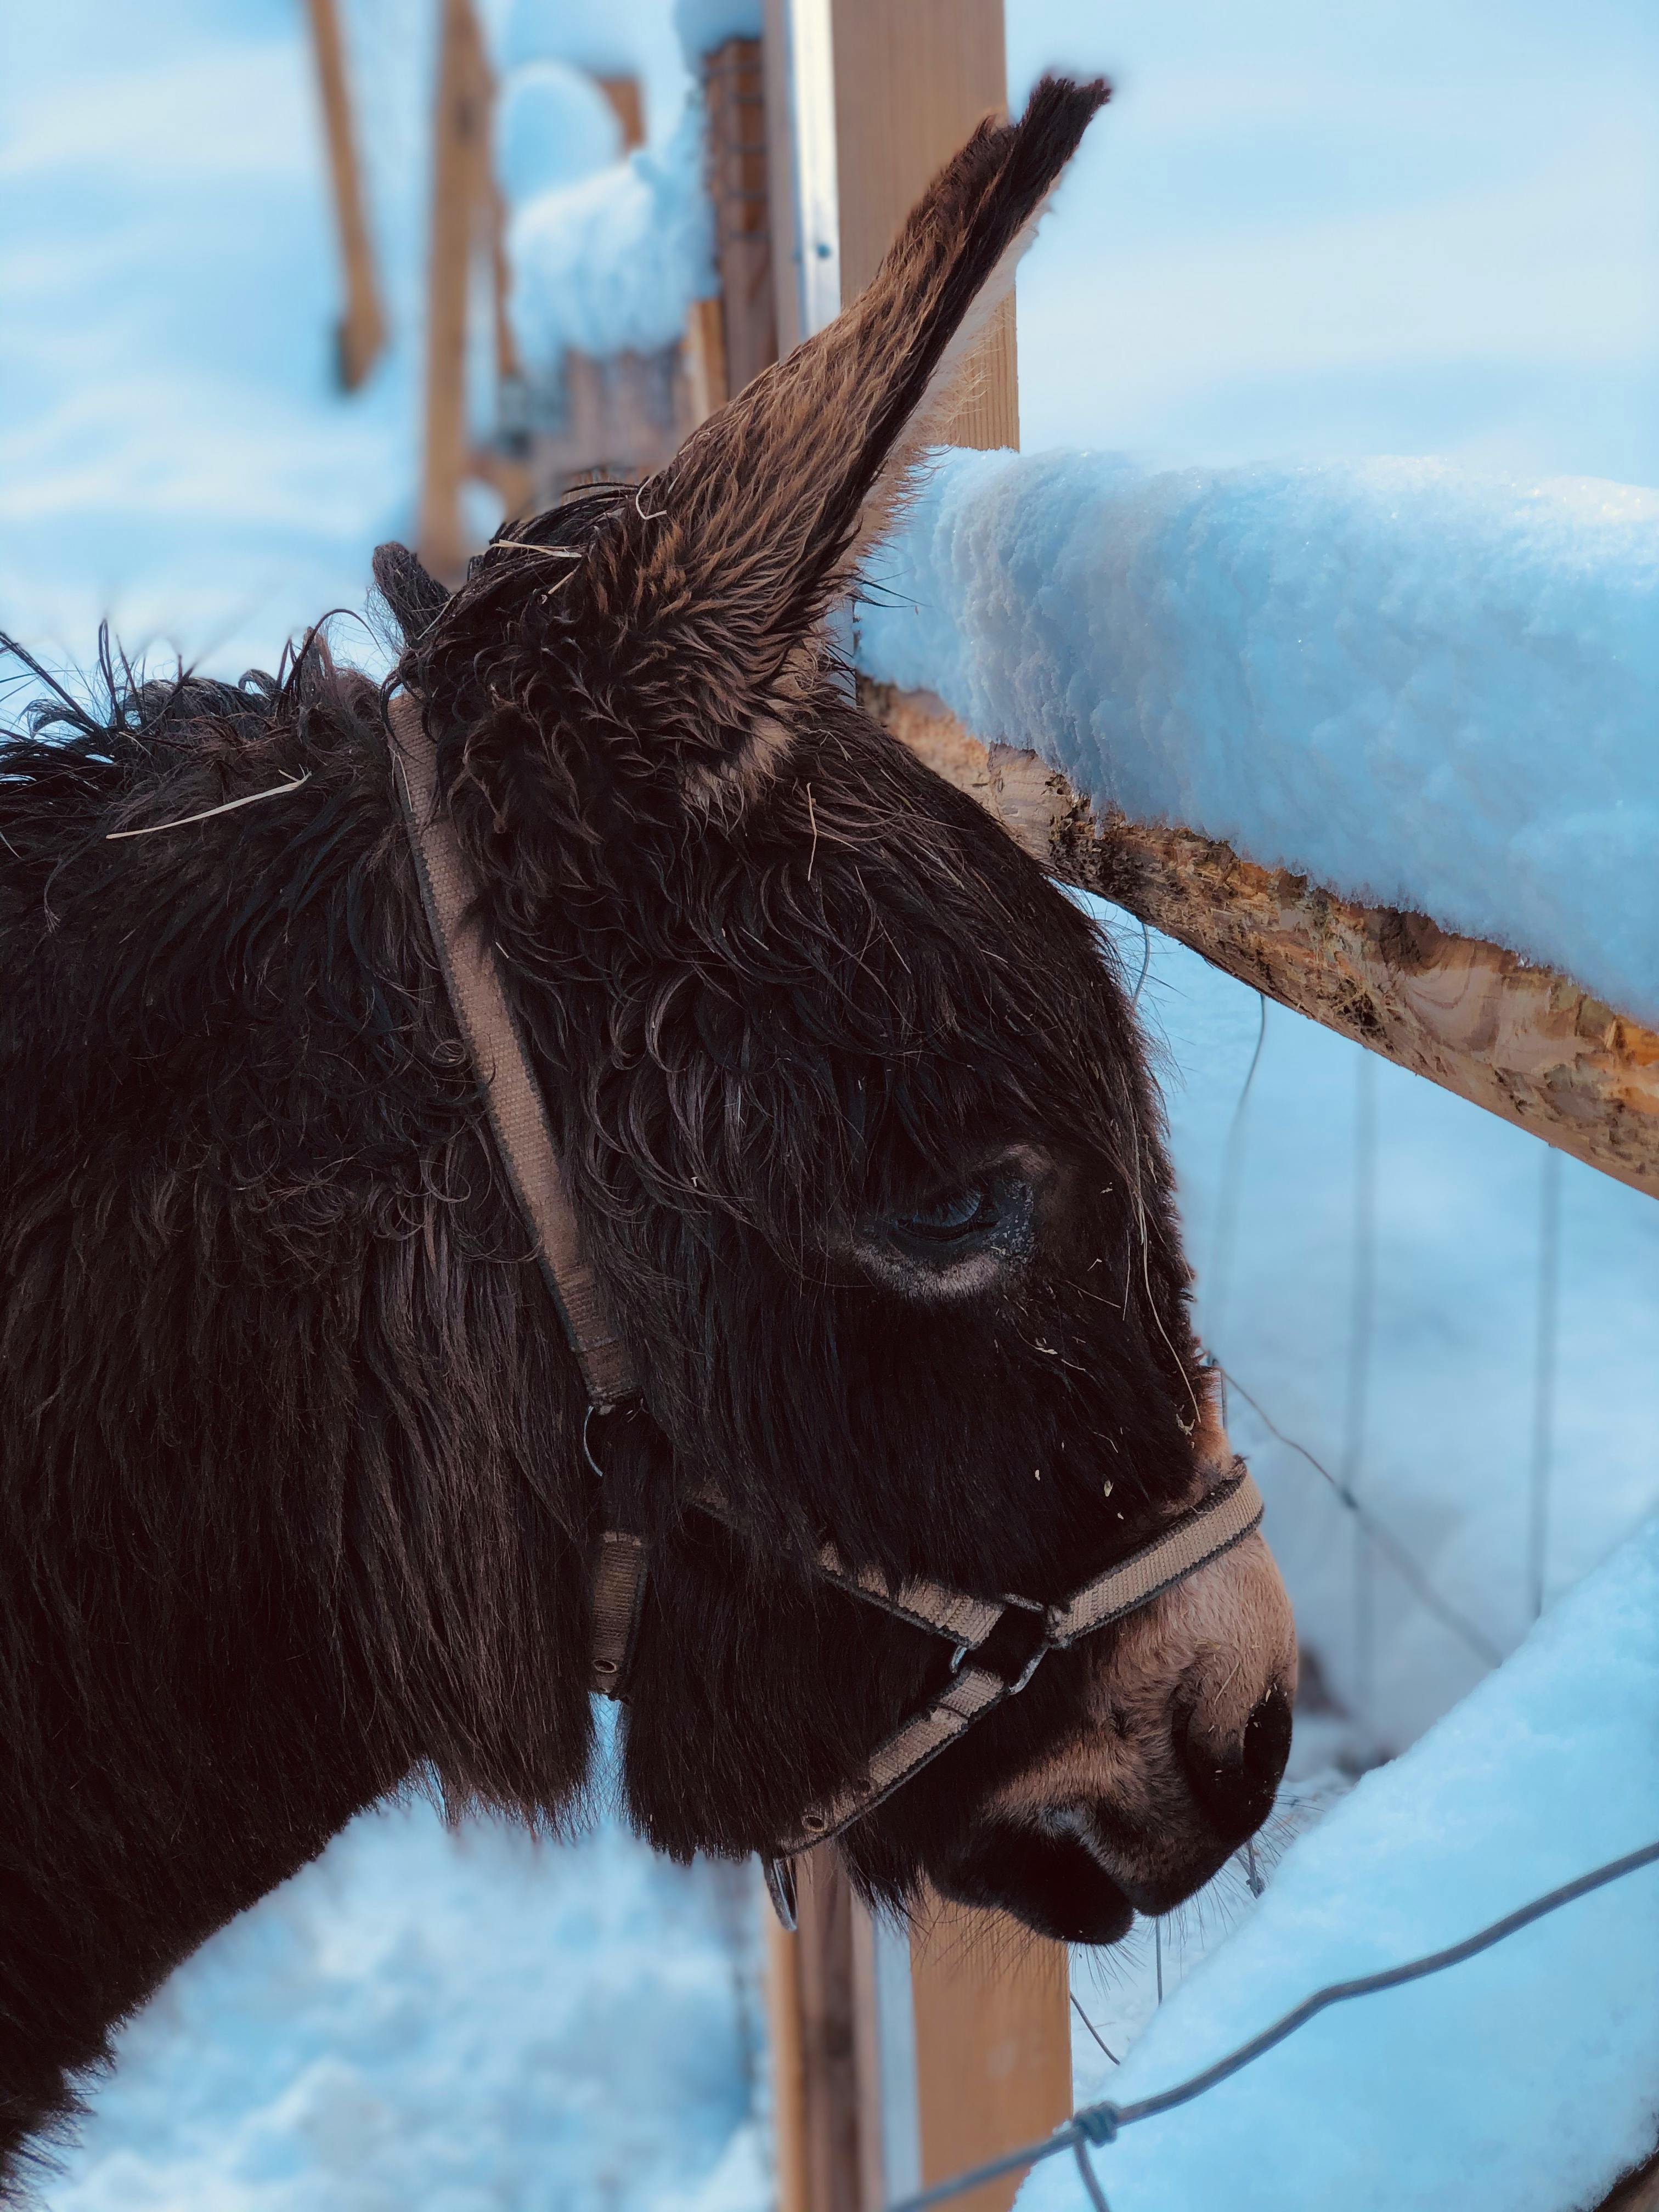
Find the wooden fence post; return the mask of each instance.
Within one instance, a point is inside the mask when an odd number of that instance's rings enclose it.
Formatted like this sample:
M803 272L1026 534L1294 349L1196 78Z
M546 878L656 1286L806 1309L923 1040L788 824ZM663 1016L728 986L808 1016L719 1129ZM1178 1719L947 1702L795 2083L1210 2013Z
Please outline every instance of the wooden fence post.
M927 2186L1048 2133L1069 2115L1073 2106L1068 1961L1064 1946L1036 1937L1006 1918L939 1900L912 1942L921 2179ZM961 2212L1007 2212L1024 2177L1016 2173L983 2185L958 2199Z
M346 289L346 304L337 330L339 375L345 390L355 390L362 383L385 344L386 331L379 296L352 125L349 93L334 0L307 0L321 98L333 202Z
M856 1902L840 1859L830 1850L805 1853L797 1863L799 1929L788 1935L775 1925L769 1928L769 2011L774 2072L774 2105L780 2212L880 2212L880 2193L872 2194L872 2075L867 2020L860 2025Z
M823 267L837 267L842 301L868 283L903 217L936 171L986 113L1006 107L1001 0L766 0L766 176L748 180L769 209L775 343L785 350L835 310L821 278ZM1048 2131L1070 2112L1072 2098L1067 1962L1065 1947L1037 1939L1005 1917L936 1901L911 1943L911 2000L921 2180L928 2184ZM1018 444L1014 315L1010 300L982 340L947 433L950 441L983 448ZM854 1973L853 2078L843 2085L844 2126L855 2142L860 2092L868 2114L878 2072L867 1973ZM814 1972L826 1984L842 1971L837 1960L807 1966L821 1942L846 1946L838 1920L823 1926L803 1907L799 1946L803 1981ZM865 2212L876 2212L880 2168L868 2116L860 2151ZM966 2212L1006 2212L1019 2184L1012 2176L963 2199ZM811 2193L828 2185L819 2164L807 2176L805 2212L842 2212L843 2198ZM854 1911L853 1960L860 1956Z
M422 481L417 548L425 567L446 583L459 581L467 557L460 509L461 488L469 472L465 372L470 276L482 215L489 204L489 82L482 41L470 0L442 0L430 240Z
M772 270L769 163L761 41L732 37L702 58L707 122L707 179L714 218L720 298L708 304L720 315L725 397L739 391L777 356L778 343Z

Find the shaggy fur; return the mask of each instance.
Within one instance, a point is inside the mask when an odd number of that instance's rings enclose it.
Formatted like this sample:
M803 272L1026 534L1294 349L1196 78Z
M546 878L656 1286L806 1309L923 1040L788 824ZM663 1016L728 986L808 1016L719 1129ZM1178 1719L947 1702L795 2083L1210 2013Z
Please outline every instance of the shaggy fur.
M1091 926L1009 839L858 713L819 633L869 501L891 511L892 464L959 324L1051 186L1104 90L1045 82L1018 127L984 126L933 186L864 301L708 423L652 484L580 498L489 548L452 599L397 547L376 563L508 986L548 1105L589 1253L646 1383L641 1402L593 1425L605 1496L580 1451L581 1388L493 1150L428 939L393 795L383 695L312 639L276 678L144 684L108 667L106 712L50 697L0 753L0 2137L12 2146L63 2112L118 2021L204 1936L314 1854L358 1808L410 1784L552 1824L580 1791L589 1758L587 1557L606 1519L643 1532L653 1555L625 1741L628 1802L642 1832L674 1855L763 1848L942 1680L947 1651L810 1574L825 1535L853 1565L1047 1599L1067 1592L1184 1506L1215 1455L1158 1119L1130 1006ZM1202 1878L1260 1818L1293 1656L1277 1583L1256 1540L1164 1600L1132 1638L1103 1635L1063 1657L847 1839L866 1891L902 1902L925 1878L1065 1934L1104 1936ZM966 1184L997 1194L998 1224L965 1272L916 1257L907 1221ZM111 842L305 775L300 791L179 829ZM717 1481L738 1534L691 1503Z

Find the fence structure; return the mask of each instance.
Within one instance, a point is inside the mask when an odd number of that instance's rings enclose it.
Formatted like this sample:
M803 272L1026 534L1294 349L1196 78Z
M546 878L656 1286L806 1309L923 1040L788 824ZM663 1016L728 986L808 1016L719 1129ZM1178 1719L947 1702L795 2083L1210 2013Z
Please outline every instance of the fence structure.
M497 378L507 391L521 375L507 319L502 212L489 158L492 82L471 0L443 0L434 161L421 548L434 573L454 577L465 563L459 493L469 475L492 482L511 513L547 501L587 471L635 475L660 464L694 422L828 319L869 279L898 224L934 170L984 114L1006 105L1000 0L765 0L763 38L727 38L702 59L720 295L694 305L684 342L665 363L575 362L568 436L536 443L519 431L483 452L469 444L465 380L469 289L482 260L493 290ZM1282 1003L1530 1130L1619 1180L1659 1196L1659 1036L1561 976L1417 915L1357 906L1192 832L1107 818L1035 756L975 739L933 696L863 684L865 703L933 769L976 798L1057 877L1102 895ZM798 1931L769 1930L768 1973L781 2212L869 2212L987 2167L951 2198L972 2212L1006 2212L1024 2169L1012 2153L1071 2122L1070 2026L1066 1953L998 1917L937 1902L909 1938L872 1923L830 1850L802 1861ZM340 339L343 381L360 382L385 339L357 179L333 0L310 0L347 294ZM945 441L985 448L1018 444L1016 343L1012 301L983 338ZM1659 2212L1659 2157L1608 2197L1601 2212ZM628 145L644 135L637 84L605 81ZM668 377L672 400L652 415L635 392L654 375Z

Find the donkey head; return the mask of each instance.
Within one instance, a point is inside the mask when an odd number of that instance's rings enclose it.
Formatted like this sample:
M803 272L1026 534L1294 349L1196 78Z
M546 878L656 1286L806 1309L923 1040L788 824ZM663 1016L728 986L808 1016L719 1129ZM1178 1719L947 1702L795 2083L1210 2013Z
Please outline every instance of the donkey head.
M984 125L933 185L862 299L706 423L644 487L582 495L497 539L450 599L392 548L377 572L408 638L403 675L424 702L441 775L546 1097L588 1252L643 1382L638 1405L592 1423L574 1511L638 1529L651 1548L626 1735L626 1787L637 1822L671 1851L764 1850L867 1764L872 1747L947 1677L949 1646L851 1599L811 1571L826 1538L852 1570L1054 1601L1193 1507L1229 1462L1194 1337L1158 1115L1131 1007L1095 927L976 806L927 773L858 709L823 626L870 535L902 498L903 476L1104 88L1045 81L1018 126ZM1283 1590L1255 1536L1129 1620L1065 1654L845 1838L854 1875L871 1894L900 1899L923 1881L1069 1936L1106 1941L1204 1880L1265 1814L1285 1759L1295 1650Z

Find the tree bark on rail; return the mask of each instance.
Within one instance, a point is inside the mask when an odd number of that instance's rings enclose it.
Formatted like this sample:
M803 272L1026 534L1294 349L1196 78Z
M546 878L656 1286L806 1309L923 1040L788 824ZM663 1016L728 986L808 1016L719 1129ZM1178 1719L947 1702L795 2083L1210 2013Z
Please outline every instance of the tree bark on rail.
M860 680L860 696L877 717L935 771L981 801L1055 877L1106 897L1273 999L1498 1115L1613 1177L1659 1197L1659 1034L1610 1007L1570 978L1486 941L1451 934L1422 915L1350 903L1295 873L1261 866L1194 832L1103 816L1035 754L973 738L931 692L906 692Z

